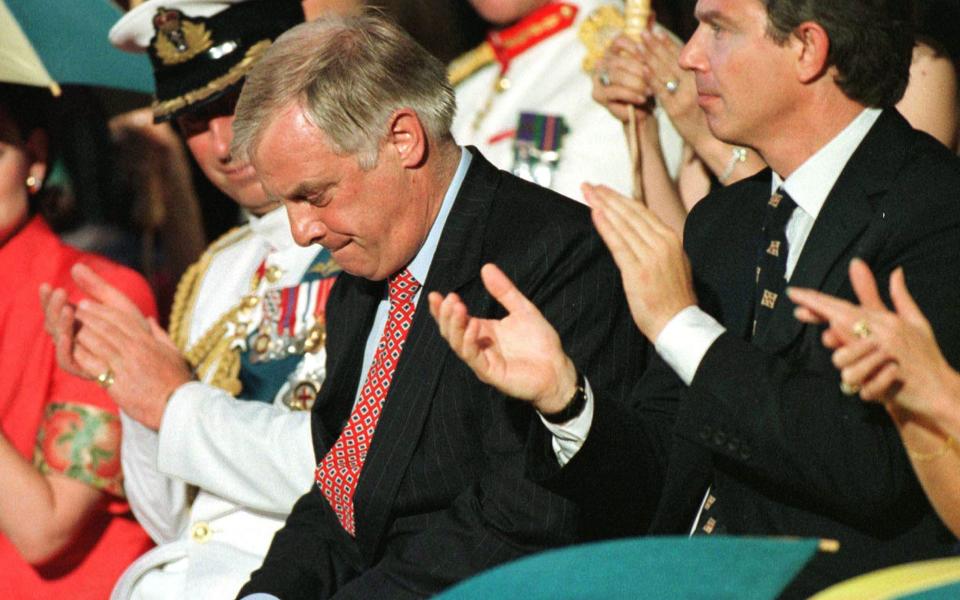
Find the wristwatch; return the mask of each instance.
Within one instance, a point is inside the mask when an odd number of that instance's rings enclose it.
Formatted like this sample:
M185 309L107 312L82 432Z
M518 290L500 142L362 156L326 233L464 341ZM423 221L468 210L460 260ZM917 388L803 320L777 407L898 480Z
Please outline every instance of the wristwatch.
M567 422L577 417L582 413L586 403L585 380L583 374L577 369L576 376L576 387L572 398L562 410L556 413L540 413L543 418L549 423L558 424Z

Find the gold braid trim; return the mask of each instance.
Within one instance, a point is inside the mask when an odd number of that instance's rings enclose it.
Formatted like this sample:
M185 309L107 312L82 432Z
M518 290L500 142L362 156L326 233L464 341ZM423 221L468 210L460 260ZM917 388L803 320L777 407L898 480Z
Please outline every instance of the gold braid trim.
M583 71L592 75L597 64L602 58L611 42L623 31L625 24L623 12L617 7L607 5L594 10L582 23L578 31L578 37L584 46L586 51L582 66Z
M211 244L198 261L189 268L179 282L172 306L169 330L171 337L199 378L234 395L238 395L242 388L239 380L240 354L235 343L245 337L246 332L238 317L258 304L259 299L251 295L246 296L236 305L225 313L188 349L190 323L196 304L203 276L207 271L214 256L225 247L238 242L250 235L248 227L233 228ZM254 292L259 283L259 278L255 277L252 286Z
M483 42L482 44L451 61L447 69L448 82L453 86L456 86L484 67L494 62L496 58L493 48L489 42Z
M209 82L202 87L188 92L180 96L164 101L155 101L152 107L155 118L162 118L190 105L203 100L226 89L240 80L252 69L253 65L271 45L271 40L266 39L258 42L248 49L243 59L235 65L225 74Z

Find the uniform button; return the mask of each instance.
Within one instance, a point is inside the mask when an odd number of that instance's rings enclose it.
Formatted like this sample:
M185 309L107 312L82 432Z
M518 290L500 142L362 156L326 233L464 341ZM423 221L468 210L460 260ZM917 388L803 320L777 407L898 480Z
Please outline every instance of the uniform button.
M191 538L194 542L201 543L206 543L212 535L212 530L210 526L207 522L199 521L201 522L194 523L191 528Z
M266 271L265 275L269 283L275 283L280 280L283 274L283 269L275 265L271 265Z
M703 440L708 440L712 434L712 430L709 425L705 425L700 432L699 437Z
M725 433L721 431L717 431L713 437L713 441L716 446L721 446L725 443L727 438Z

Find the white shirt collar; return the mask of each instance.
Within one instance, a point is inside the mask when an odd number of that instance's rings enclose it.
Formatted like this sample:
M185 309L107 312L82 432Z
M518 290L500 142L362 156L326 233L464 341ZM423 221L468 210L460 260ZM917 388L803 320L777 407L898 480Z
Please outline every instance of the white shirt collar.
M291 232L289 222L285 208L280 206L260 217L249 215L249 225L252 232L270 244L274 250L281 251L296 245Z
M841 132L809 158L784 181L779 174L773 172L771 193L781 186L805 213L815 220L823 206L826 199L853 153L863 140L883 111L878 108L866 108L841 131Z
M421 285L425 282L446 221L472 160L472 154L461 147L461 158L457 169L446 192L436 218L431 226L427 237L415 256L407 266L408 270Z

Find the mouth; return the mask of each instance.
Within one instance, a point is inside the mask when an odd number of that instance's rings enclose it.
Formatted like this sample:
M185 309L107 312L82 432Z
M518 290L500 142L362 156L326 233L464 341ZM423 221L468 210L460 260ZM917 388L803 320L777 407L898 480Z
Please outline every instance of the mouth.
M242 180L251 178L255 175L253 166L249 164L245 164L225 169L221 171L227 178L235 180Z
M700 108L707 108L711 104L719 100L719 95L703 92L699 92L698 90L697 103Z
M335 241L327 239L322 241L317 242L331 253L331 255L335 255L351 245L352 241L348 237L347 239Z

